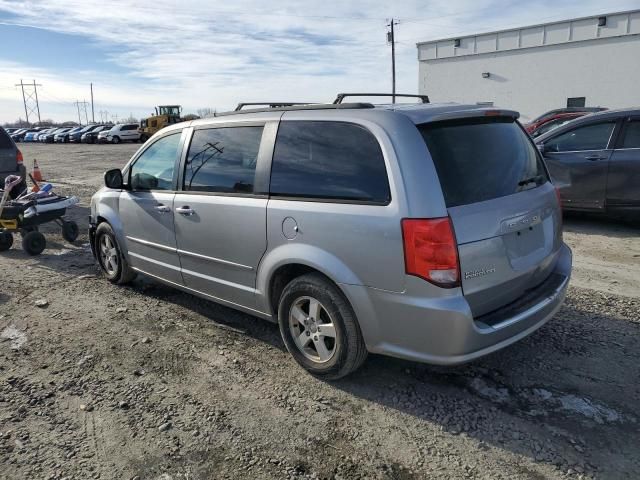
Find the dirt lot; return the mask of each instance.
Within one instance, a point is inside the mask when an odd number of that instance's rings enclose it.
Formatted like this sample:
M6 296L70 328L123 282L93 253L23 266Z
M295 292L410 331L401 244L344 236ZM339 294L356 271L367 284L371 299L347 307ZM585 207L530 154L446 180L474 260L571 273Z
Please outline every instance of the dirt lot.
M75 245L66 244L56 230L47 227L49 247L40 257L27 257L17 245L0 256L0 478L15 479L85 479L333 478L337 479L504 478L638 478L640 467L640 231L620 224L585 218L566 220L566 240L574 249L575 271L567 301L557 317L533 335L503 351L466 366L446 370L372 355L359 373L336 383L323 383L302 372L285 351L276 326L139 278L131 287L114 287L100 277L87 245L88 200L108 167L122 166L138 145L100 146L21 146L28 164L37 157L45 176L56 184L58 192L80 195L82 202L73 213L84 233Z

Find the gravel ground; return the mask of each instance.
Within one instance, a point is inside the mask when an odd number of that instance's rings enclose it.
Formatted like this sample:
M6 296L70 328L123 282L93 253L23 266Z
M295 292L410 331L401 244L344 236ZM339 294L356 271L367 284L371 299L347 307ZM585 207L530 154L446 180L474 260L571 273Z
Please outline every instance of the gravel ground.
M525 340L472 364L455 368L438 368L372 355L358 373L335 383L321 382L300 370L285 350L275 325L142 279L127 287L115 287L100 277L87 245L88 201L107 167L122 166L138 145L75 146L23 145L27 164L37 157L45 177L54 182L59 192L79 195L83 202L72 211L84 233L74 246L65 243L56 229L47 227L48 248L40 257L28 257L16 246L0 256L0 479L97 479L322 478L340 479L503 478L637 478L640 467L640 341L640 230L589 218L567 219L565 239L574 249L576 270L565 306L551 322Z

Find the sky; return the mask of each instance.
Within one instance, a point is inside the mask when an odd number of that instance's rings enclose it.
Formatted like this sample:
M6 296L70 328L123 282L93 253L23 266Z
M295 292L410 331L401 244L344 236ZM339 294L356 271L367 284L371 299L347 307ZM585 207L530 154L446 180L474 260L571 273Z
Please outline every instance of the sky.
M15 83L37 81L41 118L59 121L78 120L77 102L91 101L90 86L93 82L95 118L113 120L150 115L155 105L182 104L184 113L193 113L203 108L230 110L239 102L262 101L331 102L339 91L391 91L391 50L385 38L390 17L396 19L396 64L398 93L417 93L418 79L417 42L631 9L640 8L640 0L531 0L523 1L487 0L352 0L348 1L262 0L238 0L231 2L212 0L156 0L149 2L122 0L52 0L34 1L0 0L0 124L25 117L21 90ZM79 107L84 122L84 107ZM91 118L90 104L86 113Z

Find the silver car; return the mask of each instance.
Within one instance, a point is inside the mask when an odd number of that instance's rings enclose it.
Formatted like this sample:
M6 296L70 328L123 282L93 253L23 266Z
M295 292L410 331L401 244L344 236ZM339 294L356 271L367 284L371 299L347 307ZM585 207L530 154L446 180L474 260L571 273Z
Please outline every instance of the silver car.
M139 273L185 291L278 323L284 343L297 362L312 374L333 380L358 369L369 352L434 364L451 365L467 362L500 349L530 334L552 318L563 302L571 271L571 251L563 242L559 201L540 154L517 120L517 112L466 105L444 104L374 106L366 103L303 106L234 112L166 127L144 144L122 171L113 169L105 174L106 187L94 195L91 204L90 242L104 274L112 283L126 283Z

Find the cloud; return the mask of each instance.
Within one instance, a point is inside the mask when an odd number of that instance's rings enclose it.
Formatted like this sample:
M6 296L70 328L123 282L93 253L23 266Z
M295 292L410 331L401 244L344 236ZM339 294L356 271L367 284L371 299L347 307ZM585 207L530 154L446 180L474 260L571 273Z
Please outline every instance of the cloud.
M230 108L240 101L331 101L338 91L390 91L390 51L385 38L387 18L399 18L397 54L398 91L416 92L418 81L415 45L417 41L602 12L601 3L594 0L568 1L561 5L548 0L517 3L496 0L422 1L385 2L378 0L340 2L285 0L272 1L240 0L232 3L194 0L142 2L130 0L106 3L101 0L68 0L26 1L0 0L0 11L9 15L5 23L25 25L54 32L79 36L96 44L96 51L125 74L103 71L76 71L70 79L68 72L45 71L25 59L23 64L0 62L0 86L12 85L21 78L35 78L43 84L43 98L70 102L88 97L88 82L97 84L96 99L102 108L139 115L147 113L154 104L181 103L187 112L202 107ZM13 120L20 112L20 99L13 90L0 88L0 106L5 107L2 120ZM621 8L632 8L635 1L618 3Z

